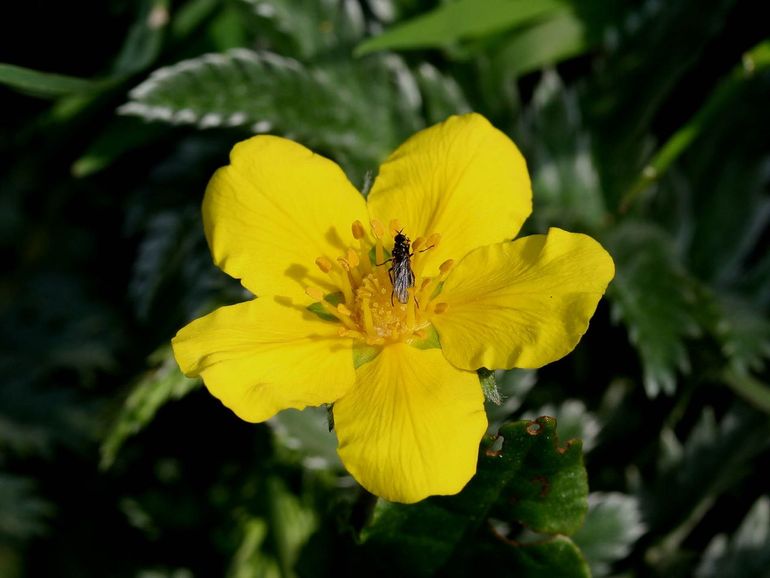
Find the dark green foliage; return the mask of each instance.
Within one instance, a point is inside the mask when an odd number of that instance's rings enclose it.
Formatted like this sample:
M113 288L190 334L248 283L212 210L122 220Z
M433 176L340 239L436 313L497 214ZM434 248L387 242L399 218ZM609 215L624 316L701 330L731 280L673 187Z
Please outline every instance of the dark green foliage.
M107 1L86 5L19 3L2 18L0 57L0 247L6 264L0 286L0 576L306 578L346 576L685 577L767 576L770 525L766 477L770 462L770 111L770 42L761 3L739 0L606 3L595 0L178 0ZM203 233L199 206L208 180L235 142L261 131L293 138L340 163L356 186L365 190L382 159L413 131L471 109L485 115L519 144L533 177L534 212L523 233L542 233L553 226L593 235L615 259L616 275L584 338L572 355L539 370L480 371L490 425L481 450L478 473L461 493L406 506L378 501L357 487L339 462L326 408L284 412L262 426L242 423L194 381L183 378L171 356L169 340L190 319L251 296L213 266ZM372 348L359 347L352 356L357 365L371 358ZM436 335L418 345L437 347Z

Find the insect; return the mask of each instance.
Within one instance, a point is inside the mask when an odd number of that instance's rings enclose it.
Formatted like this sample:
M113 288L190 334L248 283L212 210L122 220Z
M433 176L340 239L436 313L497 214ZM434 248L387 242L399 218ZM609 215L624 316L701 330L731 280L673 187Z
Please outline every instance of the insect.
M381 265L390 262L392 266L387 270L392 284L391 303L394 306L394 296L402 304L408 303L408 290L415 286L415 276L411 266L411 257L415 256L411 249L411 243L409 238L404 234L402 229L395 234L394 241L394 245L391 258L377 265ZM433 247L427 247L419 252L425 251Z

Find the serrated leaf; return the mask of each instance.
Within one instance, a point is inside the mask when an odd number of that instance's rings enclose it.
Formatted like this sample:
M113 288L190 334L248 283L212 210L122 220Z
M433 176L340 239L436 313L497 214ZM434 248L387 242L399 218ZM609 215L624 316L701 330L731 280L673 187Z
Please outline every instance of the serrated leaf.
M201 385L200 379L189 379L182 374L171 352L170 347L166 346L157 351L150 359L158 365L141 378L125 402L112 427L101 445L101 468L110 468L125 441L146 426L153 418L159 409L168 402L180 398Z
M30 538L45 533L48 520L54 512L53 506L38 496L36 490L36 484L32 479L11 474L0 471L0 540L16 541Z
M751 462L758 453L767 447L770 436L770 423L765 414L754 411L736 403L718 423L712 410L706 409L683 444L681 451L669 457L653 483L643 488L641 496L645 517L652 531L661 536L679 527L680 530L667 540L663 547L673 550L678 547L678 541L685 537L687 529L693 526L703 516L710 501L743 476L751 473Z
M209 54L157 70L143 83L130 92L131 101L120 108L120 113L177 124L197 124L200 128L242 126L256 132L277 132L299 140L311 148L333 150L336 155L350 157L365 167L375 166L402 139L404 127L415 128L421 97L414 84L409 85L404 77L408 72L396 57L371 58L356 62L342 61L311 66L268 52L236 49L223 54ZM307 106L306 95L313 95L313 106Z
M725 534L719 534L710 542L696 571L695 578L720 578L724 577L757 578L767 578L770 565L770 499L763 495L752 507L734 536L730 537Z
M631 552L634 543L645 533L646 528L642 520L639 503L636 497L620 493L597 493L589 494L589 509L583 526L572 538L590 565L593 576L597 578L610 575L611 564L624 558Z
M499 430L504 442L499 450L495 449L495 439L487 436L482 443L477 473L459 495L446 497L431 497L417 504L408 506L380 501L376 507L373 522L361 534L367 551L383 563L395 565L411 575L429 575L443 567L458 546L473 535L490 514L513 523L521 523L536 531L572 533L579 527L587 508L587 484L580 442L575 440L560 448L556 434L556 420L544 417L532 422L522 421L505 425ZM398 550L398 556L390 556Z
M344 47L348 49L361 40L364 36L366 23L361 5L358 0L242 0L249 8L255 21L256 27L261 34L272 39L272 46L287 50L286 54L292 54L304 60Z
M539 18L568 9L566 4L557 0L541 0L537 2L528 2L524 0L459 0L451 3L446 3L431 11L394 26L379 36L367 40L357 47L355 54L361 55L380 50L399 50L447 46L462 39L477 38L529 23Z
M268 421L274 432L277 443L300 456L303 467L313 470L322 470L345 471L337 453L337 439L335 433L329 430L327 409L323 407L308 407L301 411L293 409L288 409L280 412Z
M39 71L6 63L0 63L0 84L4 85L19 91L44 98L57 98L67 96L89 94L100 90L105 86L104 81L85 79L64 75Z
M461 87L453 77L442 73L429 63L423 62L417 67L416 76L423 98L426 114L427 123L432 124L440 122L452 115L470 112L471 108Z
M630 340L639 353L643 367L645 389L648 396L655 397L661 392L673 394L676 388L676 371L689 372L690 363L684 343L686 338L699 335L701 330L697 322L695 283L689 276L677 257L676 247L666 233L654 225L635 221L627 221L614 229L606 240L608 249L615 261L616 275L607 292L612 301L612 316L615 321L622 321L627 328Z
M597 168L594 161L589 133L584 126L577 96L574 90L565 87L557 73L552 70L546 70L534 92L532 102L522 117L521 127L523 144L532 175L533 191L533 216L541 230L557 224L566 228L595 230L606 221L606 212Z
M600 430L600 423L594 414L588 411L584 403L576 399L567 399L558 406L549 404L542 407L537 412L526 412L523 417L527 417L527 414L534 415L546 415L553 416L558 420L560 437L564 439L571 439L576 438L582 441L583 452L586 453L594 447Z

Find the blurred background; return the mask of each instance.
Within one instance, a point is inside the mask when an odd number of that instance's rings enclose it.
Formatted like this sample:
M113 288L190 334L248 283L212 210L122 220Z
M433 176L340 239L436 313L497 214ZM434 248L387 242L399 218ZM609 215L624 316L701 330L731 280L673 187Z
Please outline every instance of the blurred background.
M498 372L503 405L488 404L492 432L505 420L555 415L561 439L582 438L591 493L585 527L574 536L595 576L767 577L770 566L770 499L768 495L770 424L770 253L770 28L761 3L748 0L602 2L598 0L105 0L97 2L22 2L4 5L0 31L0 246L4 262L0 291L0 577L238 578L358 575L346 564L357 556L356 531L367 517L366 500L341 468L323 411L285 412L269 424L242 423L193 380L182 378L169 352L169 340L188 320L246 296L238 284L212 266L203 235L199 208L206 182L236 142L258 131L291 137L340 163L357 187L405 137L456 112L479 111L514 139L524 152L533 180L535 209L524 232L545 232L550 225L593 235L614 255L618 273L576 352L543 370ZM435 569L440 574L463 573L461 565Z

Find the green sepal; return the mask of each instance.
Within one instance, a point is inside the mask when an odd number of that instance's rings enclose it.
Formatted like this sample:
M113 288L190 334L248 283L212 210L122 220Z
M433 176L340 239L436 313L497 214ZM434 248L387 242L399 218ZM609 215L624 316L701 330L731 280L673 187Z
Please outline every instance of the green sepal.
M477 370L477 373L482 390L486 399L499 407L503 401L498 389L494 370L487 369L482 367Z
M305 308L324 320L331 321L339 321L336 317L326 311L322 303L320 302L314 302ZM336 293L331 293L324 296L324 300L332 305L336 306L340 303L344 302L344 295L340 292L334 292Z
M361 343L357 341L353 343L352 351L354 368L357 369L366 363L370 362L377 357L383 348L379 346L373 346Z
M411 342L410 345L415 348L424 350L438 348L436 349L441 349L441 345L439 336L433 325L429 325L425 330L427 332L427 336L423 339Z

